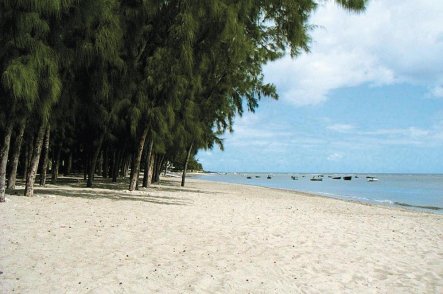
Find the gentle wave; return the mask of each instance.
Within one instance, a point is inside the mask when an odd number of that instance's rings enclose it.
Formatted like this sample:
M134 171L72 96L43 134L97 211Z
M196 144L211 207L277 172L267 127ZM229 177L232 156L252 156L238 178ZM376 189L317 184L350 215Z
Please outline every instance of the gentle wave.
M390 205L394 204L394 202L390 200L384 199L386 200L373 200L376 202L383 203L392 204Z

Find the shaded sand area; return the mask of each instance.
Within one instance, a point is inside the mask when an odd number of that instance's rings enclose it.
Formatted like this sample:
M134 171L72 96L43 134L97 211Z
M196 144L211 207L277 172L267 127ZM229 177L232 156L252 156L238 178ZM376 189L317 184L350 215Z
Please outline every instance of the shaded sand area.
M0 293L184 293L188 292L265 293L443 293L443 216L360 204L290 192L250 186L232 185L189 179L187 188L180 188L178 180L166 178L161 184L149 189L131 193L124 190L127 184L98 183L98 189L85 188L74 179L64 179L65 185L37 188L36 198L7 195L7 203L0 205L1 234L0 239Z

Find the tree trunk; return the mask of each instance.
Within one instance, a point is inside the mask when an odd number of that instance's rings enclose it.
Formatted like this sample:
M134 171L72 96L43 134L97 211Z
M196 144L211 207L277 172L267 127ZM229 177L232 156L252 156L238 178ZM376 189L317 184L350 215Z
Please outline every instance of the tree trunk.
M123 156L123 165L121 171L121 176L124 178L126 178L128 175L129 168L131 160L132 160L132 156L128 156L125 160Z
M118 160L117 156L116 151L113 151L112 158L112 164L110 177L112 177L112 182L116 182L117 181L118 171Z
M95 174L101 175L102 174L103 166L103 152L100 152L99 157L98 155L97 163L96 167Z
M87 156L87 152L84 151L83 158L83 169L84 181L87 181L87 176L89 164L89 157Z
M49 151L50 131L50 125L48 125L46 129L43 146L43 157L42 170L40 178L40 184L41 186L45 186L46 182L46 178L48 166L49 156L48 158Z
M59 143L53 153L52 173L51 180L52 184L56 184L57 183L59 171L61 154L61 149L62 149L60 144Z
M133 168L131 169L131 173L129 189L131 191L135 190L137 187L139 175L140 168L140 164L142 156L144 146L148 131L148 128L146 127L143 132L139 140L136 152L133 159Z
M87 183L87 187L92 187L93 182L94 178L94 174L97 162L101 149L104 138L104 132L103 132L99 139L98 143L94 152L93 155L92 160L91 158L89 169Z
M184 187L185 185L185 181L187 169L187 167L191 153L193 147L193 143L191 143L191 144L187 151L186 161L185 162L182 177L181 186Z
M132 156L128 156L125 164L123 174L124 178L128 177L129 175L130 165L133 159L133 154Z
M0 150L0 202L5 202L6 177L6 171L10 145L11 135L12 137L13 124L11 120L8 120L6 127L4 136L1 149Z
M154 169L153 174L153 178L152 182L154 183L158 183L160 180L161 167L165 157L165 155L160 156L157 154L155 158Z
M164 165L164 174L162 175L166 176L167 174L167 173L168 159L167 161L166 159L163 165Z
M33 135L31 135L31 138L26 142L25 147L24 165L23 176L23 180L26 181L27 176L31 159L31 152L33 144L33 139L34 141Z
M159 163L156 176L156 182L160 183L160 177L162 170L163 163L165 162L166 156L167 155L162 155L160 160Z
M107 178L108 177L109 167L109 157L108 153L107 148L103 151L103 163L102 176L103 178Z
M26 121L24 118L20 123L18 132L14 142L14 149L11 160L10 164L11 166L9 175L8 180L7 188L13 190L15 189L17 172L18 165L20 157L21 145L22 145L24 130L26 125Z
M153 157L153 168L151 180L151 183L156 183L156 178L157 170L158 166L159 156L158 154L154 154Z
M67 163L65 172L65 176L69 175L70 173L71 175L72 165L72 152L69 152L68 159L67 158Z
M151 159L152 155L153 143L154 143L152 139L149 142L146 159L146 163L144 172L143 183L143 187L147 188L150 184L149 178L151 165L152 160Z
M31 160L26 179L25 194L25 196L29 197L33 197L35 178L36 178L37 170L40 158L43 141L44 136L46 127L44 123L42 123L42 124L38 130L33 147Z

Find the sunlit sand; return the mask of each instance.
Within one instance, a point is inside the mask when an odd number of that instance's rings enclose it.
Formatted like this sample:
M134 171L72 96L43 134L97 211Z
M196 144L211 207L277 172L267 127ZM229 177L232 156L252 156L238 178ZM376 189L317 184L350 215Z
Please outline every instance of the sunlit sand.
M160 184L149 189L132 192L125 190L127 183L111 184L99 182L96 189L84 188L81 181L66 179L63 185L38 188L34 198L7 195L7 204L0 206L0 219L2 223L0 261L0 289L5 293L148 293L156 291L164 293L201 292L256 293L340 293L344 292L419 293L441 293L443 289L443 216L360 204L292 192L248 186L221 184L190 179L186 188L181 188L177 179L167 178Z

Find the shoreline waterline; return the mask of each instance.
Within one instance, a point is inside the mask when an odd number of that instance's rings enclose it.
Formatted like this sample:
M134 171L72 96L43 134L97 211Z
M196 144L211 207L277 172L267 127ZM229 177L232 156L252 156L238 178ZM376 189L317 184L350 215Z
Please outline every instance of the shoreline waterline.
M280 173L273 173L270 180L266 178L267 173L207 173L203 174L193 174L194 178L206 181L260 187L293 192L356 203L384 207L399 209L409 211L429 213L443 215L443 206L438 201L443 202L443 186L437 190L431 192L437 195L441 195L441 198L435 196L429 197L429 191L415 187L413 192L417 194L427 196L432 201L426 202L426 197L416 197L415 199L410 195L416 195L409 191L401 191L398 187L398 183L383 183L386 178L393 177L436 177L443 180L443 175L437 174L422 174L418 175L408 174L352 174L357 178L352 181L332 180L332 175L340 175L341 177L345 174ZM370 178L381 178L384 186L388 185L387 190L392 189L399 195L389 195L389 191L382 191L386 188L380 188L380 183L365 183ZM371 190L364 190L364 185L374 185L378 184L378 193L386 197L378 197L371 194ZM356 191L363 191L359 194L354 191L348 191L348 193L340 193L340 189L347 188L345 182L353 184ZM319 183L315 182L309 182L315 175L320 175L325 181ZM303 180L305 185L292 186L289 184L302 182ZM321 185L328 181L336 186ZM337 183L342 186L337 190ZM276 177L276 182L271 181ZM314 186L310 183L314 183L318 186ZM286 180L281 180L283 176ZM366 186L366 189L372 186ZM408 188L402 187L403 190Z

